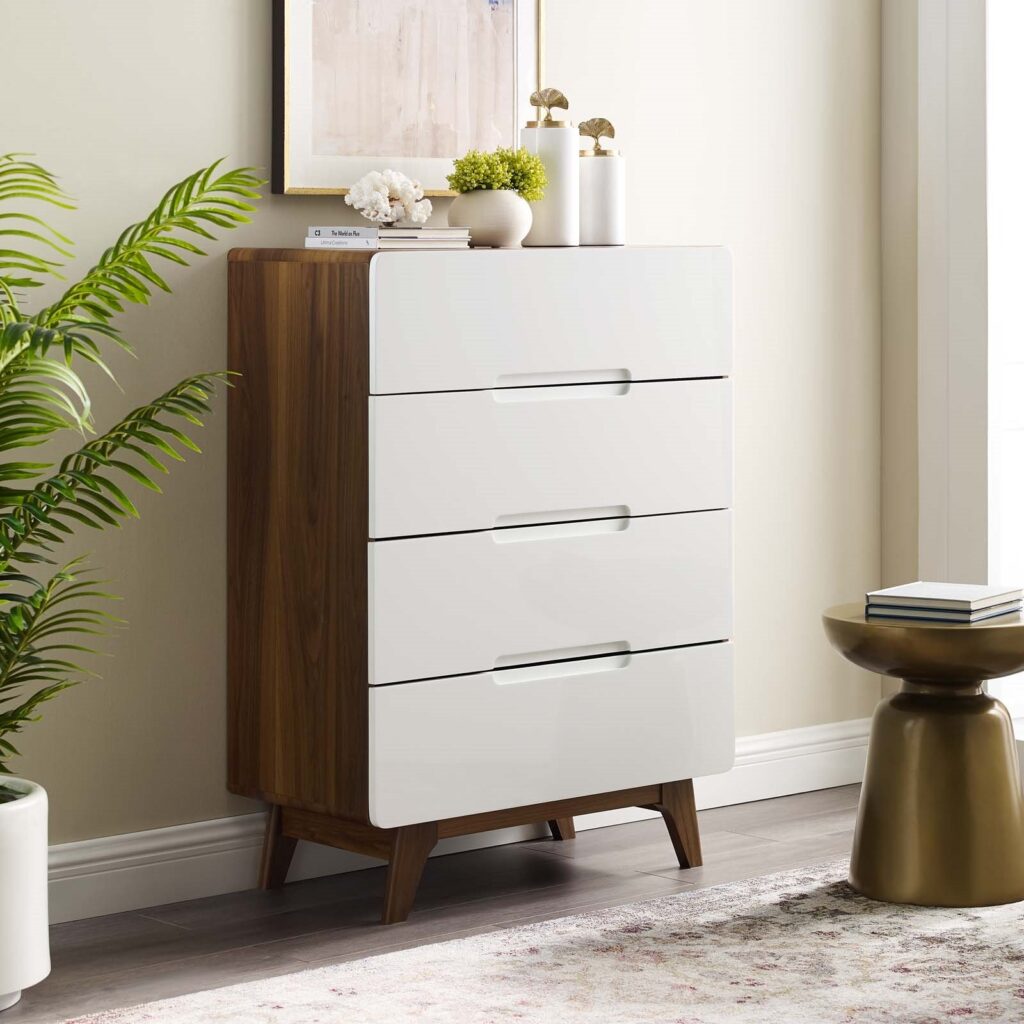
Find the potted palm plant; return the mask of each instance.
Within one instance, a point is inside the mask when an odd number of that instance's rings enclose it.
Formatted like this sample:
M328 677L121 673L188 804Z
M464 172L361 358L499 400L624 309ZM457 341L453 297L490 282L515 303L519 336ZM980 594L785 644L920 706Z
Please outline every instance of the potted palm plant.
M37 720L41 705L90 674L76 662L115 619L103 607L108 595L81 558L67 558L62 547L79 526L102 529L139 515L126 484L160 490L154 478L189 450L199 452L186 430L200 424L223 373L202 373L182 381L100 434L95 429L89 394L75 366L83 361L103 368L103 346L130 347L113 322L126 303L147 303L153 289L170 290L154 266L156 259L182 264L203 253L195 241L246 222L262 181L247 167L222 173L218 162L191 175L168 191L148 218L126 229L85 275L48 305L30 312L24 297L58 271L71 243L47 224L44 207L73 207L50 172L19 154L0 155L0 1011L16 1003L22 990L42 980L49 972L47 893L47 798L42 786L13 776L14 739L27 723ZM80 435L73 450L58 462L41 461L29 451L67 431Z

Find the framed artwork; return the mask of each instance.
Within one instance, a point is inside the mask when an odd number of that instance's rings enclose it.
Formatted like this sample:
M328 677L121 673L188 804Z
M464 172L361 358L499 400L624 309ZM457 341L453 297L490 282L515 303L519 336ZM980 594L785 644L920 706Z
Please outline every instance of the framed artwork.
M518 145L519 128L531 115L527 97L538 87L542 45L540 0L273 0L273 132L272 191L285 194L342 194L367 171L390 167L420 181L428 195L450 195L445 179L454 158L472 148L485 150Z

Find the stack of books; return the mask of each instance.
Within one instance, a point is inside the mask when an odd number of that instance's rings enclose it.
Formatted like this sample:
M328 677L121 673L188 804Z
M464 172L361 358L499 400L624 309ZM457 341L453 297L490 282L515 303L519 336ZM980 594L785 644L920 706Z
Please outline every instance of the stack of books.
M906 619L953 623L971 623L1006 615L1019 615L1022 605L1022 589L1002 586L929 582L917 582L871 592L866 595L866 613L869 618Z
M306 248L350 250L357 249L468 249L470 236L469 229L461 227L394 227L310 226L304 243Z

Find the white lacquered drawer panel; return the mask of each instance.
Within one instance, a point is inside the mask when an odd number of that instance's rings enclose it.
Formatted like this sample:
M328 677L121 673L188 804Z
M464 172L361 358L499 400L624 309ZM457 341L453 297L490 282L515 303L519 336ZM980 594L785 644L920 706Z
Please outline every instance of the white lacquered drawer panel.
M731 633L731 515L727 510L625 519L611 519L369 543L370 637L370 685L482 671L516 665L728 639Z
M370 536L376 538L486 529L508 525L721 508L731 505L731 381L722 379L586 385L380 396L370 397Z
M732 647L726 643L541 666L376 688L370 692L370 819L376 826L391 827L707 775L729 770L734 761Z
M375 394L478 389L590 381L645 380L729 375L731 363L731 261L727 249L713 247L591 248L475 251L393 252L375 254L370 267L370 391Z

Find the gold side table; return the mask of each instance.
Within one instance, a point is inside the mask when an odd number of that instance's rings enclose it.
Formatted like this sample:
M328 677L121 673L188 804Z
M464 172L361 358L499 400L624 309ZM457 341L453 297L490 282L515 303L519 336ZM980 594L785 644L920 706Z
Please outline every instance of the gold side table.
M1011 720L1005 706L983 692L984 681L1024 671L1024 620L1017 614L972 624L950 624L866 618L863 605L849 604L828 609L822 617L829 642L850 661L870 671L903 679L901 691L879 703L874 714L850 868L850 884L864 895L885 902L938 906L966 907L1002 904L1024 899L1024 799Z

